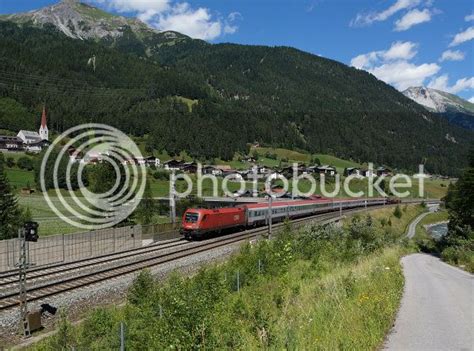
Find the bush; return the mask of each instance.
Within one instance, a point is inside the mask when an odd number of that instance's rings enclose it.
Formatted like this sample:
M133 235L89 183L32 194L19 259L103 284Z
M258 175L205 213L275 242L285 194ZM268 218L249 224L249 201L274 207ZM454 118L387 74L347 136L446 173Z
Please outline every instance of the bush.
M14 161L13 157L7 157L6 160L6 166L10 168L11 168L15 166L15 159Z
M393 213L395 217L399 219L401 218L403 214L398 204L396 207L397 208L395 208Z
M168 171L162 170L158 170L155 172L153 172L153 178L157 180L165 180L165 181L169 180L170 176L170 173Z
M32 159L28 157L24 156L22 157L20 157L17 162L17 166L21 169L27 170L30 171L34 169L34 164Z

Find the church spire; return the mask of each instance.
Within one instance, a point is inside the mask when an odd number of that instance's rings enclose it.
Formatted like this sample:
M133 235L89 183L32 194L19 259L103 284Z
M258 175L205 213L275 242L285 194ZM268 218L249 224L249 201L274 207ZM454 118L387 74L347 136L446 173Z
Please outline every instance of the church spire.
M44 104L43 108L41 120L41 126L42 128L46 128L47 127L46 112L46 108Z
M39 131L40 136L42 140L48 140L49 138L49 133L47 125L46 108L44 104L43 107L43 108L41 120L41 125Z

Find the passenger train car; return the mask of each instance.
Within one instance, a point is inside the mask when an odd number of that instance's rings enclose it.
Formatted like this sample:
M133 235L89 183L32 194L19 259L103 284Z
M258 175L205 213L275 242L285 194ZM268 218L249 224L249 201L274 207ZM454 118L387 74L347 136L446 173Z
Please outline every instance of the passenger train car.
M269 217L269 205L267 201L261 203L249 204L231 208L205 209L200 208L196 209L189 209L184 213L180 232L188 239L194 239L201 238L211 233L219 233L226 230L237 230L249 227L263 226L268 224ZM314 215L315 214L342 210L344 209L368 206L382 205L393 201L386 198L352 199L325 199L321 198L316 200L303 200L273 201L271 212L272 223L282 221L287 218L296 218Z

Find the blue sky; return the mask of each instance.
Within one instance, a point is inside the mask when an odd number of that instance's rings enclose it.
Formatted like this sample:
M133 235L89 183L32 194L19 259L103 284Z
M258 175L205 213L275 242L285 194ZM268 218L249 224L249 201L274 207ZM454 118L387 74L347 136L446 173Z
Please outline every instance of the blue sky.
M156 0L83 0L105 10L127 16L137 16L151 25L163 30L170 29L213 42L231 42L235 43L273 46L286 45L336 60L369 71L381 79L401 90L413 85L425 85L454 93L474 102L474 2L470 0L299 0L295 1L269 0L200 0L196 1ZM54 0L0 0L0 13L11 13L35 9L58 2Z

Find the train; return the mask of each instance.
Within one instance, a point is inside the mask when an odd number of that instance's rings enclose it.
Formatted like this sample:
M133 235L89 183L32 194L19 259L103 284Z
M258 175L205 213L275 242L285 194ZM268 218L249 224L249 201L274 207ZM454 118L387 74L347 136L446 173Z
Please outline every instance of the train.
M225 207L212 209L198 208L193 208L187 209L183 215L180 232L186 239L201 239L212 234L219 234L223 232L236 231L255 227L268 225L269 219L269 202L262 202L233 207ZM337 199L318 198L320 199L277 201L272 201L271 218L273 223L279 222L284 220L309 216L321 213L324 213L359 207L372 206L394 203L400 200L389 198Z

